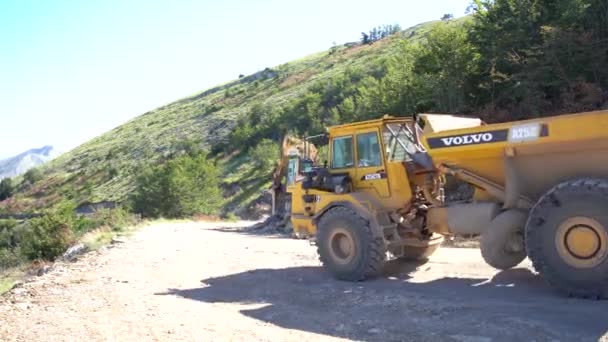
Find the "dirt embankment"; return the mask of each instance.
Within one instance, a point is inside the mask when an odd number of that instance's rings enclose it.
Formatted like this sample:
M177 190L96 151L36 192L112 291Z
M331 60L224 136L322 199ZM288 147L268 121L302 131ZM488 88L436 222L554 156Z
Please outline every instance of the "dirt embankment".
M232 227L250 223L171 223L147 227L129 239L111 248L89 254L73 263L58 265L50 272L0 298L0 340L6 341L208 341L300 341L351 340L380 341L588 341L608 340L608 302L564 298L550 290L530 269L528 262L513 270L498 272L485 265L475 249L442 248L426 263L390 263L382 278L360 283L341 282L332 279L319 266L314 248L307 241L232 231Z

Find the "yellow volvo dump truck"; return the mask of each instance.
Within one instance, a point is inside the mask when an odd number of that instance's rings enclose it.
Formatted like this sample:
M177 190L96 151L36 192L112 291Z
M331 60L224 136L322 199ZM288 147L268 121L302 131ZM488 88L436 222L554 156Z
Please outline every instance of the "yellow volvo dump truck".
M426 259L437 249L445 236L471 234L480 235L481 255L488 264L498 269L512 269L528 256L537 271L555 288L574 296L598 298L608 298L608 110L497 124L486 124L481 119L422 113L412 118L389 117L328 128L329 158L325 166L313 165L310 160L295 158L289 160L286 189L292 195L291 220L295 231L314 240L323 266L338 279L357 281L377 275L388 258ZM463 182L474 189L473 195L462 200L449 201L446 192L446 180Z

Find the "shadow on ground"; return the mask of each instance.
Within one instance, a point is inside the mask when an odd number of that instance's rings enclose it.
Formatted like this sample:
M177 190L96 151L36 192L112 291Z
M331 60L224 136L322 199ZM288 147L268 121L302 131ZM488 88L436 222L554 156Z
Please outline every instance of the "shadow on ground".
M374 280L356 283L333 280L319 267L299 267L279 269L261 269L214 278L202 279L202 287L189 289L172 289L156 295L172 295L206 303L226 303L259 304L256 308L243 308L241 314L282 327L350 339L388 341L398 340L435 341L462 340L463 336L476 339L489 337L492 341L534 340L597 340L608 331L608 320L604 318L608 308L607 302L565 298L550 290L540 278L527 269L514 269L497 273L492 279L468 278L443 278L422 282L414 282L410 275L413 271L424 272L425 265L397 261L388 263L384 276Z
M246 235L259 236L269 237L274 238L287 238L294 239L293 233L283 231L282 228L277 225L277 222L272 222L268 224L269 226L267 227L267 221L260 221L249 225L237 227L227 225L223 226L218 224L218 227L212 228L210 230L221 232L230 233L237 233Z

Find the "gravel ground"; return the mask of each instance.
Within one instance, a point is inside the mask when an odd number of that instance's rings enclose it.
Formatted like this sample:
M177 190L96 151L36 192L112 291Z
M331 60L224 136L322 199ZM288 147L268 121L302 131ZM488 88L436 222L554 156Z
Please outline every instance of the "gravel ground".
M527 261L514 270L498 272L484 264L477 249L442 248L425 264L389 263L382 278L358 283L335 281L319 267L314 247L306 241L234 231L234 226L247 226L247 222L233 223L167 223L148 226L123 242L97 252L92 252L69 264L58 264L48 273L22 285L0 298L0 341L327 341L338 340L395 341L608 341L608 302L566 298L552 291L531 270Z

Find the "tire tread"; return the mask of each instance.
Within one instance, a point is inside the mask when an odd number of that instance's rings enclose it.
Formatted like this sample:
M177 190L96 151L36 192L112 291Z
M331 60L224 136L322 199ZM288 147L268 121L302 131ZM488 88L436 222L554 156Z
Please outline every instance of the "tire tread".
M569 281L564 281L561 273L556 269L548 264L543 251L542 230L545 223L552 210L556 208L553 200L563 198L564 202L572 195L582 195L592 193L601 195L606 201L602 203L608 203L608 180L599 178L581 178L562 182L552 188L544 194L532 208L526 224L525 234L526 248L528 256L532 262L534 269L542 275L546 282L553 287L573 297L599 299L608 299L608 271L597 287L593 290L572 286Z

